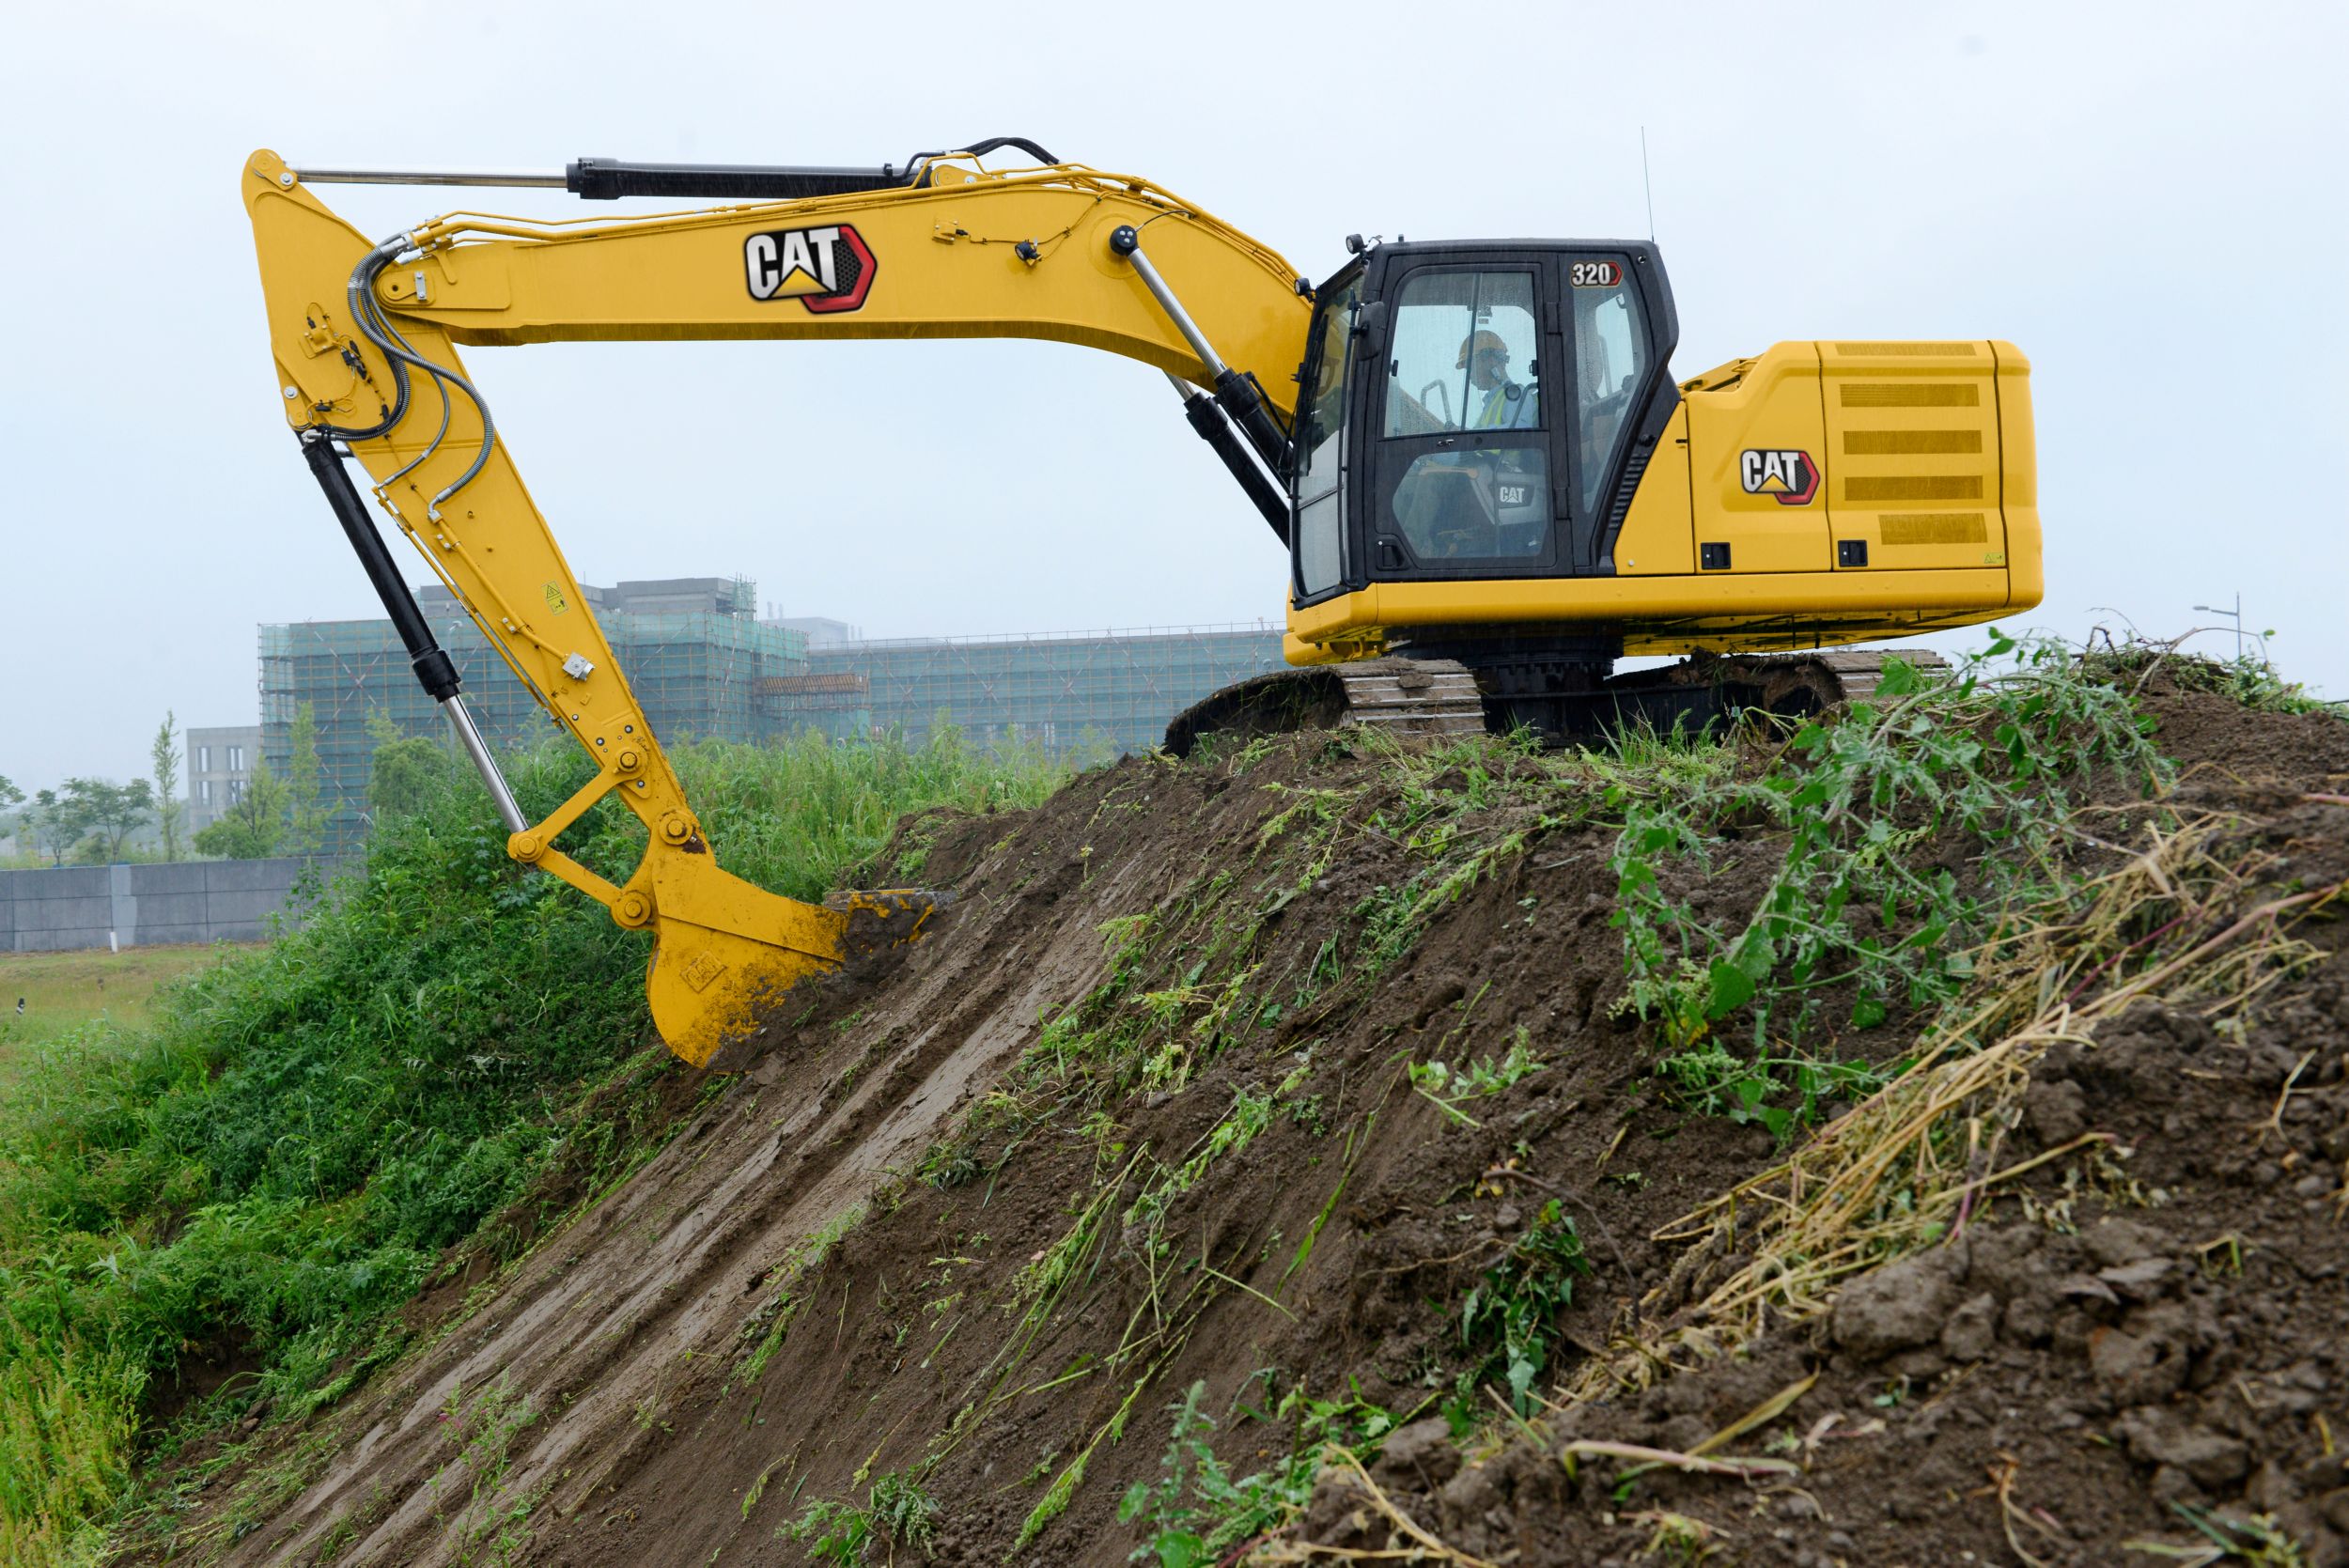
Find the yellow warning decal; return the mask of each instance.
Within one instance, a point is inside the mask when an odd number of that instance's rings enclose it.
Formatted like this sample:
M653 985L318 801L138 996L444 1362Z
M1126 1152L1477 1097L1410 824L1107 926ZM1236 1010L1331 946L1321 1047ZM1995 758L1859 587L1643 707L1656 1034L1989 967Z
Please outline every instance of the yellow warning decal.
M551 614L559 615L567 612L568 605L566 598L557 584L552 581L543 585L543 596Z

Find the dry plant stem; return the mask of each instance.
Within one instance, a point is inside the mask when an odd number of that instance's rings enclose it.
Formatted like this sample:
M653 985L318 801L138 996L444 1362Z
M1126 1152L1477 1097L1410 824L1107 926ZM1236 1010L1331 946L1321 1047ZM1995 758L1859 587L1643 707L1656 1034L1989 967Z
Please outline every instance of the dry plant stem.
M1316 1545L1299 1542L1279 1542L1251 1560L1261 1568L1307 1562L1347 1561L1447 1562L1458 1568L1496 1568L1495 1564L1448 1546L1412 1521L1371 1478L1358 1457L1349 1450L1333 1446L1328 1453L1350 1473L1386 1521L1415 1544L1405 1547L1356 1548Z
M1991 1474L2001 1513L2001 1523L2010 1548L2027 1568L2050 1568L2046 1560L2034 1555L2022 1545L2014 1527L2018 1519L2044 1534L2061 1540L2052 1528L2016 1507L2012 1497L2013 1486L2020 1464L2012 1454L2003 1454Z
M1750 1431L1776 1419L1810 1391L1822 1374L1814 1373L1784 1389L1693 1448L1690 1453L1703 1457Z
M1801 1467L1791 1462L1766 1458L1716 1459L1691 1453L1605 1440L1584 1439L1566 1443L1554 1451L1563 1464L1583 1457L1610 1457L1632 1461L1645 1467L1672 1468L1686 1473L1724 1475L1746 1479L1801 1474Z
M2319 1052L2311 1048L2303 1054L2285 1079L2270 1115L2261 1126L2260 1143L2263 1148L2268 1133L2273 1132L2279 1142L2288 1141L2282 1126L2282 1119L2298 1079Z

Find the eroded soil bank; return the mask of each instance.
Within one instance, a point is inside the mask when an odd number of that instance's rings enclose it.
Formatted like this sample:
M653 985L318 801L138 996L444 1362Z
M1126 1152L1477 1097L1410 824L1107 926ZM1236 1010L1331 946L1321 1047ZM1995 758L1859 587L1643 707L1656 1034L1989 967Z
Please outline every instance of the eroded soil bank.
M2141 699L2178 773L2154 800L2128 768L2091 774L2066 875L2149 888L2134 924L2049 936L2054 994L2030 994L1983 1037L2007 1053L1911 1148L1917 1204L1955 1197L1930 1229L1906 1230L1879 1183L1851 1232L1887 1238L1828 1267L1751 1216L1816 1198L1804 1169L1847 1171L1883 1070L1828 1082L1784 1129L1669 1092L1653 1027L1626 1012L1619 843L1625 784L1490 746L1413 754L1307 734L1179 762L1134 758L1083 776L1035 812L910 821L873 878L954 888L954 908L899 964L801 994L747 1070L677 1104L686 1126L655 1158L507 1267L433 1298L439 1338L302 1428L263 1434L196 1497L178 1540L232 1562L802 1562L828 1539L874 1560L1111 1564L1174 1530L1166 1513L1123 1523L1120 1499L1166 1475L1171 1405L1198 1383L1205 1440L1231 1477L1277 1468L1301 1441L1346 1440L1355 1455L1220 1560L1484 1562L2099 1563L2133 1560L2129 1544L2289 1541L2308 1564L2349 1560L2349 970L2324 891L2348 877L2349 729L2159 683ZM1696 869L1658 870L1672 899L1735 924L1766 891L1780 830L1750 823ZM1819 1059L1881 1068L1913 1056L1931 1007L1865 1008L1823 976ZM1481 1327L1476 1310L1569 1223L1579 1257L1532 1338ZM1985 888L1983 846L1925 824L1886 849ZM1721 1295L1768 1263L1816 1285Z

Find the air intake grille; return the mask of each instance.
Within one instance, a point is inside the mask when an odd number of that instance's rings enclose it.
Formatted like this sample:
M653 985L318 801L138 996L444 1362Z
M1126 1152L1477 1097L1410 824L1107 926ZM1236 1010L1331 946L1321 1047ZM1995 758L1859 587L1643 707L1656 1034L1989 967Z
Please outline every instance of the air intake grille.
M1848 455L1874 456L1944 454L1977 454L1983 449L1980 430L1855 430L1844 432L1843 451Z
M1841 342L1833 346L1840 354L1854 357L1923 357L1979 356L1980 345L1969 342L1899 341L1879 341L1875 342Z
M1845 501L1849 503L1982 500L1983 484L1981 475L1916 476L1855 476L1845 479Z
M1975 407L1979 405L1979 386L1969 383L1847 383L1841 385L1841 404L1847 408L1933 408Z
M1884 547L1979 544L1987 542L1985 519L1983 513L1888 514L1879 519L1880 539Z

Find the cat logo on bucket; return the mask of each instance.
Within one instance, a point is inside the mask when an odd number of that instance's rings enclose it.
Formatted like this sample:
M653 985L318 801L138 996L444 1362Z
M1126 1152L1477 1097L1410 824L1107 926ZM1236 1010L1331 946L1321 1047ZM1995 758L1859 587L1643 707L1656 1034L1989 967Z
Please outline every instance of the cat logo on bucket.
M1782 505L1806 505L1817 495L1820 475L1818 467L1808 452L1795 449L1745 449L1741 455L1741 484L1749 494L1768 494Z
M743 250L748 292L756 300L798 299L811 313L827 314L858 310L865 301L878 269L874 255L850 225L759 232L747 237Z

